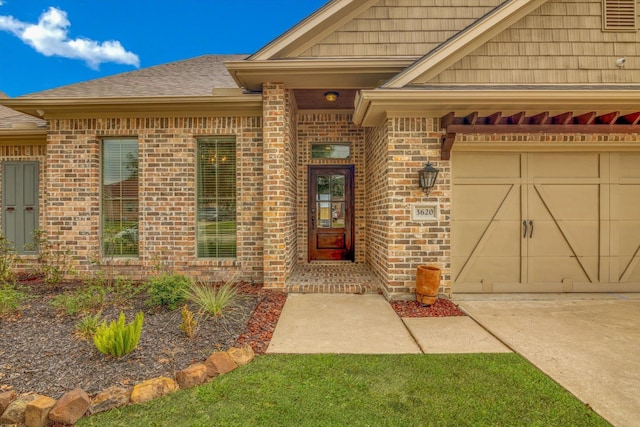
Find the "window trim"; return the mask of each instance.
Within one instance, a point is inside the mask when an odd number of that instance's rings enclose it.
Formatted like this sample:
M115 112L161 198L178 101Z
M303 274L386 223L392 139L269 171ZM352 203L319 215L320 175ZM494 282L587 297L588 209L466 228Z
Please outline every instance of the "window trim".
M100 196L100 219L99 240L100 252L102 257L107 257L117 259L140 259L140 242L139 238L140 224L140 142L138 137L126 136L120 137L100 138L100 184L99 188ZM138 209L136 221L136 229L138 230L136 234L137 246L136 254L115 254L107 253L104 240L105 224L104 218L105 214L104 182L105 174L105 144L115 141L127 141L136 143L138 176L137 195ZM134 199L123 197L122 201L129 201Z
M195 219L196 225L195 229L196 233L195 238L195 255L198 260L212 260L219 261L230 260L235 261L238 257L238 205L240 193L238 190L238 181L239 175L238 164L239 156L237 139L235 135L217 135L199 136L195 139L196 151L196 165L195 169L196 173L195 180ZM235 238L235 245L234 256L208 256L200 255L199 238L201 231L199 220L200 210L200 175L202 166L201 164L202 158L201 147L208 141L212 141L216 140L223 142L233 143L234 157L235 164L234 169L235 194L234 198L235 212L235 226L234 230Z

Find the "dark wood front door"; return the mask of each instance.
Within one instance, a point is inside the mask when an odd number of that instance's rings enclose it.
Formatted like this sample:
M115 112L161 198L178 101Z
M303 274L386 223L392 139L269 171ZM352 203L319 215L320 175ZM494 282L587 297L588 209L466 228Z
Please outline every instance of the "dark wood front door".
M354 186L353 181L354 169L353 165L345 166L326 166L309 166L309 186L308 191L309 261L316 260L347 260L354 261L354 213L353 200Z

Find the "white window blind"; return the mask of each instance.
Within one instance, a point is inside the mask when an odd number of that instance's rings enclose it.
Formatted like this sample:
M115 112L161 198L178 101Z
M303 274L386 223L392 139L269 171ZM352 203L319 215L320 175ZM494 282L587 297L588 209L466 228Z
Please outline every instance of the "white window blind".
M102 242L103 256L138 256L138 208L139 204L138 185L138 142L134 139L110 139L103 141L102 162Z
M199 257L210 258L236 258L237 238L236 211L237 182L236 177L236 146L235 139L226 137L222 138L211 137L198 139L197 168L198 179L197 188L197 253Z

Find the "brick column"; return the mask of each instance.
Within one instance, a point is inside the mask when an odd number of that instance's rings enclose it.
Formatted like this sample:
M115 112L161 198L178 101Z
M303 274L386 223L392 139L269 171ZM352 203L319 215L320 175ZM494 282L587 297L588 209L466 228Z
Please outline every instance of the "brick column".
M264 266L264 286L271 288L283 288L287 273L285 260L286 244L285 239L287 202L286 198L287 184L286 177L289 172L286 168L286 135L285 131L286 123L286 110L284 85L280 84L267 83L263 84L263 181L264 191L263 208L264 228L263 232L264 246L263 258Z

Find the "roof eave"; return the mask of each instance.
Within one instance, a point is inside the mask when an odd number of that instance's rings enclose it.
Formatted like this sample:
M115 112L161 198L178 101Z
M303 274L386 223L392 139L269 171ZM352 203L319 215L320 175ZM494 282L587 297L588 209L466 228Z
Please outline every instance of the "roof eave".
M208 112L232 112L238 114L260 113L262 109L262 98L260 94L245 94L233 96L201 96L179 97L114 97L92 98L21 98L1 99L0 104L26 114L45 119L67 114L94 114L115 113L119 114L134 113L155 113L159 112L186 113L207 111Z
M21 143L32 143L30 144L46 143L47 129L43 128L0 128L0 143L8 143L12 144Z
M593 111L602 112L620 111L622 114L637 111L640 90L493 90L378 90L363 90L356 96L353 122L366 127L378 126L386 117L403 116L441 117L452 111L460 115L476 112L480 114L490 114L496 111L507 113L516 113L520 111L539 111L562 112L571 111L576 113Z
M400 72L415 61L416 57L391 57L387 58L341 58L325 59L311 58L284 60L245 61L230 61L225 63L229 72L239 86L251 91L261 91L263 82L273 82L282 83L289 88L304 89L338 88L349 89L374 88Z

